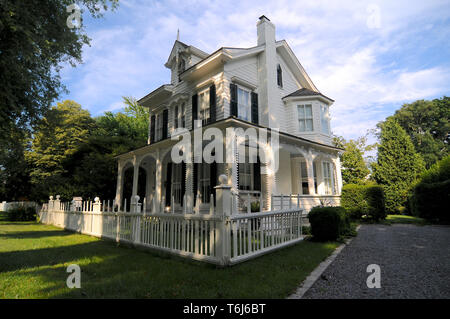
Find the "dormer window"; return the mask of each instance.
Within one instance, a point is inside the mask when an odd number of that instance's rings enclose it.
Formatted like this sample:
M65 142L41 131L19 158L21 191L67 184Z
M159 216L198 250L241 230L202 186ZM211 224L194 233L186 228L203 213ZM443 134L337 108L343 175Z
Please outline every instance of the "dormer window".
M321 121L321 132L328 135L330 134L329 119L329 115L328 106L323 104L320 107L321 113L320 111Z
M185 60L182 58L180 58L178 65L178 74L180 74L185 71Z
M280 64L278 64L277 67L277 82L278 86L282 88L283 87L282 74L282 70Z

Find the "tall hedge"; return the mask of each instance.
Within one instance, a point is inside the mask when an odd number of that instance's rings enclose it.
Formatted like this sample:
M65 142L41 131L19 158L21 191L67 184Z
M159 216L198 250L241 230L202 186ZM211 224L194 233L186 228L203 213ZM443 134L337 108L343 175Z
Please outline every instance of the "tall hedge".
M411 196L409 200L409 205L413 215L432 220L448 223L450 222L450 214L448 211L448 206L450 202L450 156L448 156L436 163L428 170L424 172L420 181L414 188Z
M386 216L385 200L383 187L376 185L347 184L343 186L341 198L341 204L348 212L351 218L358 219L365 215L367 218L378 221L384 219Z
M381 130L379 136L380 143L378 147L377 162L372 165L373 171L373 176L376 182L384 188L386 203L386 209L388 213L398 213L400 207L405 206L410 190L420 176L424 169L424 162L420 155L416 152L413 144L403 128L393 118L389 118L384 122L380 123L378 126Z

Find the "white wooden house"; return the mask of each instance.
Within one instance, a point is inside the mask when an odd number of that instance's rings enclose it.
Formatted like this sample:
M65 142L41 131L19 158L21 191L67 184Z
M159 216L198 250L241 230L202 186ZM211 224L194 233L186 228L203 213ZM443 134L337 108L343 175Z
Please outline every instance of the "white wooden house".
M146 146L118 156L118 178L115 202L122 206L125 199L140 194L146 212L183 211L208 212L214 197L214 186L218 184L218 176L224 173L228 178L228 183L239 200L241 210L249 207L248 199L262 203L261 211L273 210L293 202L308 211L311 207L322 204L329 205L339 205L342 183L339 155L340 150L332 145L329 110L334 101L320 92L316 87L285 40L276 40L274 23L262 15L257 23L257 45L249 48L223 47L210 54L176 40L165 65L171 72L170 83L164 84L140 99L139 103L150 110L149 138ZM279 170L272 171L258 159L248 160L243 163L171 163L171 149L179 141L171 138L175 129L185 127L194 136L194 120L202 120L202 131L213 126L225 132L228 127L248 129L253 128L279 129ZM125 173L129 168L133 173L132 189L128 192L129 197L124 195Z

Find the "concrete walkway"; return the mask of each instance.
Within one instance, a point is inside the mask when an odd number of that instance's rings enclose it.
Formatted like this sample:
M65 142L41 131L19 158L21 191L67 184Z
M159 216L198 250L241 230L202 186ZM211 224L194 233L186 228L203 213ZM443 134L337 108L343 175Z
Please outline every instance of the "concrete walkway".
M351 241L325 270L311 287L301 297L305 299L327 298L450 298L450 227L444 226L420 226L395 224L391 226L383 225L362 225L358 232L358 236ZM366 281L372 272L367 272L367 267L372 264L380 265L381 288L368 288Z

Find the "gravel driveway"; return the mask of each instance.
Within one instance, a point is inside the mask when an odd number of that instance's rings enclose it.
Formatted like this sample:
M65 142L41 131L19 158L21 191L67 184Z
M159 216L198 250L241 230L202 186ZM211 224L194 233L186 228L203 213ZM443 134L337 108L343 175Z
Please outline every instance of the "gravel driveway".
M358 232L358 236L346 247L342 251L322 275L305 294L303 298L307 299L318 298L450 298L450 227L444 226L420 226L395 224L391 226L381 225L362 225ZM376 264L380 266L381 272L381 288L368 288L366 282L367 278L371 273L366 272L366 267L371 264Z

